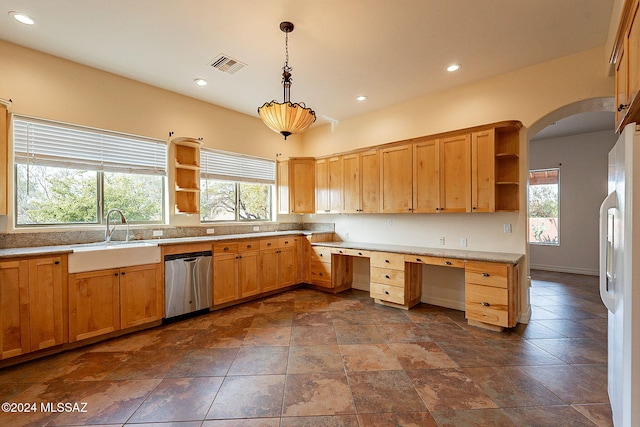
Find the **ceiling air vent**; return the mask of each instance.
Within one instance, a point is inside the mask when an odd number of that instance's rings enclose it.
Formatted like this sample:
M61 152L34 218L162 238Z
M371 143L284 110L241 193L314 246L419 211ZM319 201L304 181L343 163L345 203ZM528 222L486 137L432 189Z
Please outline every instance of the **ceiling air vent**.
M219 70L226 73L233 74L248 65L229 56L224 54L220 54L214 59L209 63L210 66Z

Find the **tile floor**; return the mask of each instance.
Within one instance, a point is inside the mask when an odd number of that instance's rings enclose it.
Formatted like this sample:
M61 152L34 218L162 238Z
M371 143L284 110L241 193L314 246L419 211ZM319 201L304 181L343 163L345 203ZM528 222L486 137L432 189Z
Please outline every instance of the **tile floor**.
M598 297L596 277L534 271L531 298L533 310L531 322L499 334L468 326L462 312L422 304L407 312L375 305L364 291L348 291L335 296L303 288L224 310L13 367L0 370L0 402L36 403L36 413L0 413L1 426L137 425L170 426L480 426L611 426L611 417L606 388L607 327L606 312ZM42 412L40 402L86 402L86 412Z

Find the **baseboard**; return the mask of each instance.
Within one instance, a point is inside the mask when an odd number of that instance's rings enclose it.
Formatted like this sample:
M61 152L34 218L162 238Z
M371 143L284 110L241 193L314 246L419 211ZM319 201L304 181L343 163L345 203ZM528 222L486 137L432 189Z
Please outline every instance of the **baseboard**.
M531 305L529 304L526 311L520 313L519 317L518 318L518 323L522 323L525 324L529 323L531 316L532 312Z
M577 268L562 266L556 266L540 264L536 264L530 263L528 267L532 270L539 270L555 272L587 275L598 276L600 271L596 269L591 269Z
M465 310L465 305L464 301L453 300L431 296L427 296L423 295L421 299L421 302L434 305L452 309L463 311Z

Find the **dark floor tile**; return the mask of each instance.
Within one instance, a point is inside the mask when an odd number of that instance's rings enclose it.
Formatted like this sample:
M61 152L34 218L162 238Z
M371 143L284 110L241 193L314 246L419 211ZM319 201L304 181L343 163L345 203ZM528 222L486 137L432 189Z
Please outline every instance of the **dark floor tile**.
M292 320L292 327L303 326L333 326L332 314L329 312L301 312L299 313L294 313Z
M250 328L274 328L291 327L293 315L293 313L285 312L266 312L264 313L260 313L254 316L252 323L251 322Z
M607 343L606 339L570 338L564 339L540 339L530 340L531 343L548 352L567 363L572 364L598 364L607 362Z
M152 329L138 332L111 339L100 343L95 344L89 348L89 351L96 352L129 352L138 351L156 339L158 334L162 331L162 328L154 328Z
M408 413L383 413L361 414L357 416L360 423L360 427L384 427L393 426L416 427L438 427L435 421L429 412L412 412Z
M590 320L594 320L607 323L607 319L592 319L576 320L576 321L565 319L560 320L539 320L538 323L545 327L555 331L568 338L586 338L602 340L606 341L606 331L602 332L595 330L587 325L585 321Z
M136 352L108 375L105 379L114 380L139 379L164 378L173 368L187 352L187 350L174 350L170 351L140 351Z
M333 325L337 326L358 325L364 325L373 324L373 320L371 316L364 310L358 311L335 311L331 312L332 319Z
M444 342L436 342L437 345L453 360L461 367L474 367L507 366L511 364L507 356L492 350L481 342L474 339L472 340L467 340Z
M48 378L58 374L62 375L66 370L68 365L74 360L87 352L83 349L70 351L54 355L44 358L0 369L0 384L17 383L32 383L44 381Z
M249 328L242 344L244 346L287 346L290 344L291 330L291 327L271 327Z
M208 333L204 336L200 337L198 347L206 349L207 348L237 348L241 346L248 332L248 327L242 326L215 326L208 329Z
M384 343L384 340L382 336L375 325L371 324L367 325L350 325L346 326L338 325L334 326L338 344L361 344Z
M379 332L387 343L404 342L426 342L431 340L425 329L420 327L413 323L400 323L398 324L380 324L376 325Z
M286 373L289 347L282 347L271 346L267 347L244 347L240 348L228 371L228 375L259 375L282 374Z
M340 415L338 416L325 416L303 417L287 417L283 418L280 427L359 427L358 420L355 415Z
M325 345L321 346L291 346L289 349L289 356L287 368L287 373L292 374L322 372L343 372L345 369L340 349L338 345Z
M398 359L403 369L408 370L442 368L453 368L458 366L454 361L433 342L414 342L412 343L390 343L388 346Z
M585 405L574 405L572 406L575 410L579 412L586 418L593 422L596 426L601 427L613 427L612 415L611 406L608 404L587 404Z
M455 323L428 322L430 323L418 323L424 329L429 337L434 341L444 341L448 342L450 341L455 342L463 340L472 340L476 338L473 335Z
M432 411L432 414L439 427L475 427L479 426L496 427L514 427L537 426L536 424L517 424L511 421L505 413L500 409L486 409L458 410L449 409L445 410Z
M406 371L415 388L426 405L431 412L446 409L470 409L497 408L496 404L462 369L430 369L426 370L420 370Z
M247 419L213 420L207 420L203 422L201 427L281 427L280 418L257 418L253 419ZM157 427L165 427L163 426L154 426Z
M549 366L526 366L518 368L537 381L561 399L568 404L608 403L607 383L597 380L573 366L567 365L551 365Z
M128 421L129 423L203 420L213 400L223 381L223 377L197 377L195 378L170 378L162 380Z
M212 349L198 349L189 351L178 361L167 375L167 377L188 377L211 376L225 376L238 351L238 348L214 348Z
M336 300L330 301L328 307L330 311L351 311L364 310L365 308L361 301L355 299L351 299L337 298Z
M321 325L319 326L293 326L291 332L291 345L301 346L312 345L324 345L337 344L337 338L333 326Z
M199 347L197 344L201 337L201 331L190 329L171 329L165 328L155 335L151 337L148 343L139 350L144 351L152 351L161 352L166 350L185 349L191 349Z
M133 353L129 352L88 352L72 360L65 368L53 373L46 380L58 379L64 381L85 381L100 380L105 378L115 369L132 357Z
M534 406L561 405L565 403L538 382L515 367L504 366L496 368L467 368L463 369L464 373L470 377L491 399L495 403L500 407Z
M543 406L541 407L530 407L508 408L503 409L504 413L518 426L556 427L560 425L567 426L593 426L593 424L583 415L570 406Z
M404 371L370 371L368 372L348 372L348 377L356 409L358 414L386 412L402 413L407 412L423 412L427 409Z
M226 377L206 417L208 419L248 418L281 417L285 379L285 375L262 375L260 376L230 376Z
M513 331L520 336L525 339L542 339L561 338L565 338L562 334L558 332L543 326L538 320L532 320L527 324L523 324L521 323L517 324Z
M388 346L387 344L354 344L350 345L341 345L340 348L346 371L370 371L393 370L401 370L402 367L398 359Z
M537 365L560 364L564 364L565 362L536 346L532 344L527 340L520 340L516 341L510 340L494 341L484 341L484 344L493 351L499 354L507 355L511 364L516 366L527 365Z
M345 373L320 373L287 375L285 386L283 417L355 414L355 409L352 402L350 390Z

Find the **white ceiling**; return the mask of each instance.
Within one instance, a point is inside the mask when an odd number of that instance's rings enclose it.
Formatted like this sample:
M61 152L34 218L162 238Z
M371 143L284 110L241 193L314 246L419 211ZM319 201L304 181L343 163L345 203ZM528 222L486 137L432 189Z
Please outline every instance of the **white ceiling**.
M279 23L287 19L296 25L289 37L290 64L293 68L292 102L304 102L316 111L319 123L347 118L428 94L600 46L605 44L614 0L178 0L0 0L0 39L8 41L189 96L257 117L256 108L273 99L282 100L281 76L284 59L284 34L279 29ZM249 65L234 74L223 73L206 65L221 52ZM7 13L12 10L24 12L36 20L36 26L25 26L14 21ZM455 73L447 73L444 68L451 63L461 63L462 69ZM193 82L195 78L208 79L209 86L199 88ZM369 96L365 102L356 102L355 97L362 94Z

